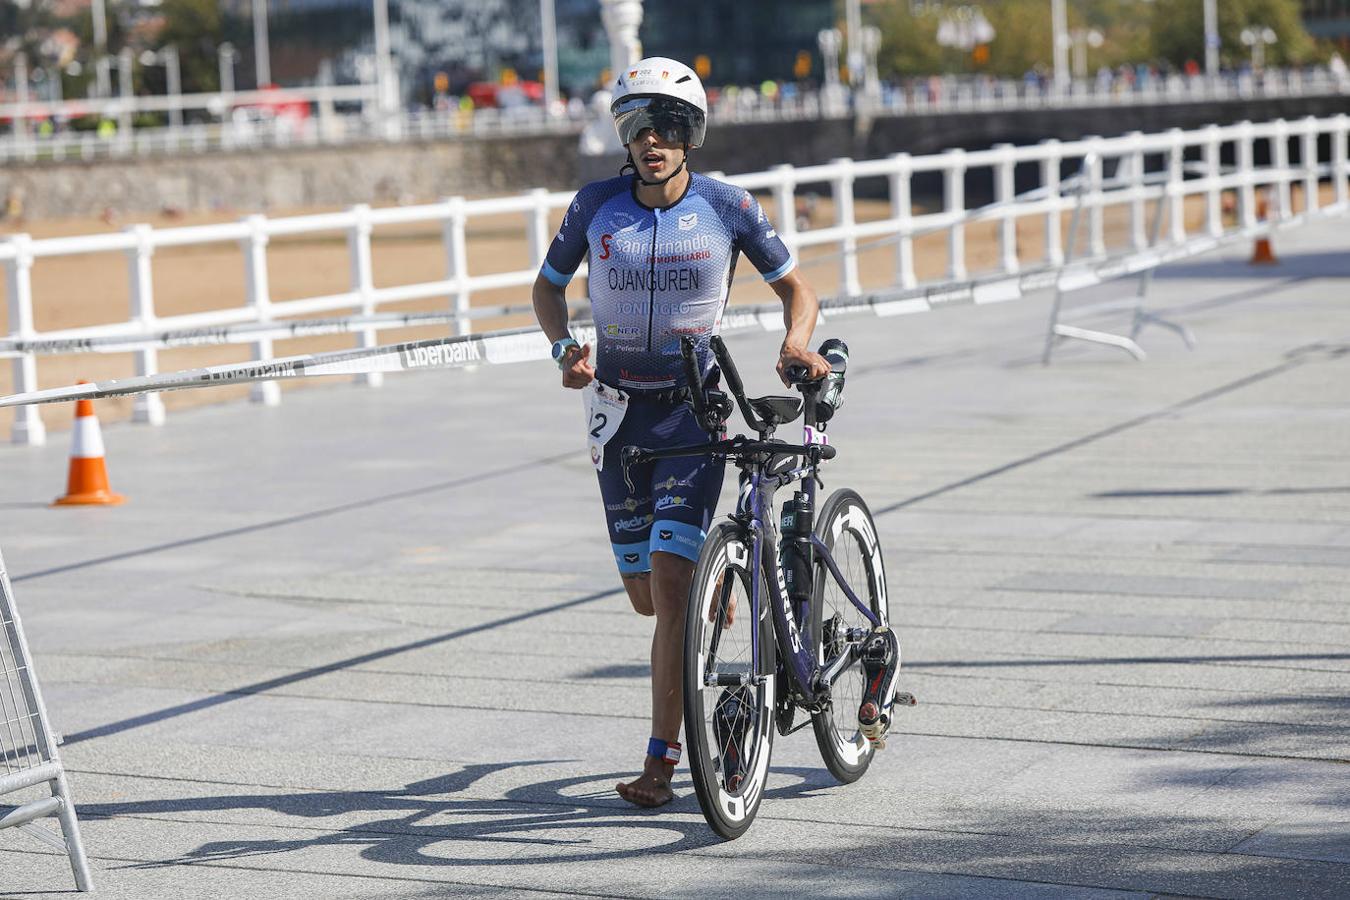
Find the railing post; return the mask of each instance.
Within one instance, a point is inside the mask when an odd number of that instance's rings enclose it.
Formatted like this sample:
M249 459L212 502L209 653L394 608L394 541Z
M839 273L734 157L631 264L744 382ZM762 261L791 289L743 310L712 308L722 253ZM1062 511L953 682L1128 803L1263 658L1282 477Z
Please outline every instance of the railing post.
M1086 196L1088 210L1089 232L1088 254L1093 257L1105 255L1104 224L1104 212L1102 139L1095 135L1086 137L1092 156L1088 168L1088 190Z
M1319 189L1318 120L1313 116L1307 116L1302 121L1301 159L1304 176L1304 213L1315 212L1320 206Z
M1015 165L1014 146L1010 143L994 144L992 149L1001 154L1002 158L995 163L994 174L995 202L1003 207L1004 214L999 223L999 241L1002 271L1010 274L1019 272L1019 265L1016 228L1017 222L1014 203L1015 193Z
M534 205L527 214L528 243L531 265L537 268L542 265L551 241L549 225L549 212L547 204L548 190L543 188L536 188L525 192L534 200Z
M1203 149L1207 183L1206 198L1206 222L1208 235L1217 237L1223 233L1222 212L1222 192L1220 186L1222 176L1220 127L1212 124L1206 128L1206 135Z
M1142 192L1146 189L1145 156L1142 147L1143 136L1141 131L1132 131L1127 136L1131 146L1128 156L1133 196L1130 202L1130 231L1132 248L1137 251L1143 249L1147 244L1147 233L1145 224L1146 214L1146 203Z
M1239 123L1239 135L1237 141L1237 165L1240 182L1239 195L1242 228L1247 229L1255 227L1256 223L1254 143L1252 123L1245 120Z
M1332 135L1332 176L1335 187L1336 204L1350 203L1350 145L1350 117L1343 113L1335 117Z
M152 330L156 323L153 294L152 259L154 248L152 237L153 229L148 224L135 224L126 229L135 236L136 245L127 252L130 277L130 317L147 330ZM133 403L132 422L160 425L165 422L165 410L160 393L139 394ZM145 348L134 352L137 376L149 376L157 373L157 349Z
M253 308L255 321L266 322L271 320L271 307L267 255L268 235L265 228L266 217L256 213L243 219L249 229L249 234L241 243L245 258L245 288L247 305ZM278 405L280 401L279 384L275 381L254 382L250 388L250 401L270 406ZM273 358L273 338L262 337L253 343L253 357L259 361Z
M366 204L357 204L350 210L356 219L348 231L348 241L351 291L359 296L359 312L363 315L372 315L376 310L373 280L373 266L371 242L372 224L370 220L370 207ZM377 335L374 329L366 328L358 332L357 346L363 350L377 346ZM383 373L371 372L354 375L354 382L372 387L380 387L383 382Z
M948 232L948 278L953 281L964 281L967 277L965 257L965 228L963 220L965 213L964 179L966 170L965 151L958 148L942 154L946 160L944 195L945 205L944 210L951 222Z
M1167 189L1169 196L1169 231L1171 242L1180 243L1186 239L1185 217L1184 160L1185 147L1184 132L1178 128L1172 128L1167 131L1170 141L1168 152L1168 170Z
M31 269L34 261L30 234L15 234L9 241L16 254L6 264L8 307L8 318L11 339L31 339L35 333L32 304ZM15 407L10 440L15 444L41 446L46 443L46 429L36 406ZM13 391L27 392L38 389L36 373L36 357L32 354L24 354L13 359Z
M469 277L466 241L466 229L465 200L461 195L446 198L447 217L443 225L443 244L447 262L447 279L456 281L457 285L451 296L451 307L456 314L455 325L455 335L465 335L471 332L471 320L466 316L470 306L471 293L467 283Z
M1271 143L1272 165L1275 169L1278 215L1271 218L1287 219L1292 215L1288 144L1289 135L1287 122L1281 118L1274 122L1274 136L1270 139Z
M840 242L842 254L840 262L840 292L847 296L855 296L861 293L858 269L856 227L854 207L852 160L848 158L839 158L831 161L832 165L841 167L843 171L831 180L832 197L835 209L835 224L845 232Z
M776 228L780 237L791 253L797 256L797 220L796 216L794 167L789 164L774 165L770 170L776 177L772 190L778 220Z
M1064 264L1064 254L1062 242L1061 204L1062 202L1060 168L1063 156L1058 139L1049 139L1041 142L1045 154L1041 163L1041 181L1046 193L1046 201L1049 207L1045 221L1045 258L1048 265L1057 266Z
M896 264L896 282L901 288L908 289L917 286L913 252L912 163L909 153L896 153L889 156L894 168L888 177L891 203L891 216L897 223L898 238Z

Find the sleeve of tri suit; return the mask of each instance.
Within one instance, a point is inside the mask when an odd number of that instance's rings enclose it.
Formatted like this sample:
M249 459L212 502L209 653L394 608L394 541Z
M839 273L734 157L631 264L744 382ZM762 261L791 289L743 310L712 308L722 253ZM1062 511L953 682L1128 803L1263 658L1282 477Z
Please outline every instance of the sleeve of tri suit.
M593 207L593 191L587 187L577 193L568 208L561 226L551 244L541 267L541 274L557 287L566 287L586 256L588 248L587 229L595 211Z
M778 235L772 223L765 215L758 201L748 191L742 191L734 216L737 245L767 282L771 283L782 278L795 268L796 260Z

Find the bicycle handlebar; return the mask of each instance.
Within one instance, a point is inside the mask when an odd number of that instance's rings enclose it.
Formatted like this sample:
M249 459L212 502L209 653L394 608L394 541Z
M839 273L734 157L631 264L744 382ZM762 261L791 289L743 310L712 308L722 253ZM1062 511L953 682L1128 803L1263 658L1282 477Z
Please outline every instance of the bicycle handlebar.
M828 444L789 444L772 441L753 441L741 436L733 438L713 442L654 450L649 450L633 445L624 446L620 455L625 481L631 492L635 487L629 476L629 470L632 465L656 460L688 456L713 455L739 458L759 453L783 453L806 456L814 461L834 459L838 449Z

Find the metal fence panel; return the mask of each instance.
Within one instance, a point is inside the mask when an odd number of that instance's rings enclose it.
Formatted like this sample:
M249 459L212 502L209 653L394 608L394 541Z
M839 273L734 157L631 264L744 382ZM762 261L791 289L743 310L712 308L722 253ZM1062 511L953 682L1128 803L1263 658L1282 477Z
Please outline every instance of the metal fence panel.
M10 806L0 805L0 830L16 827L42 842L67 853L78 889L84 891L92 890L92 882L72 801L25 640L10 582L0 555L0 797L44 784L50 789L51 796ZM59 819L61 834L36 824L35 820L53 816Z

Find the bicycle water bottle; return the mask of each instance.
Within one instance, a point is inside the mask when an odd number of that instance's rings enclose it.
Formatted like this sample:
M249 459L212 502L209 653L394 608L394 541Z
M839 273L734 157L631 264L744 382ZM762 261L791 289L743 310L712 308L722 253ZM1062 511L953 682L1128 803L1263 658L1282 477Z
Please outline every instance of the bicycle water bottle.
M789 598L796 603L809 603L813 587L813 555L811 541L813 522L813 508L811 499L805 492L794 492L793 499L784 503L781 519L780 563Z
M825 378L816 406L816 416L818 423L823 424L829 421L833 415L842 405L843 399L842 395L849 353L847 345L843 341L836 338L832 338L823 342L818 351L830 364L832 370Z

